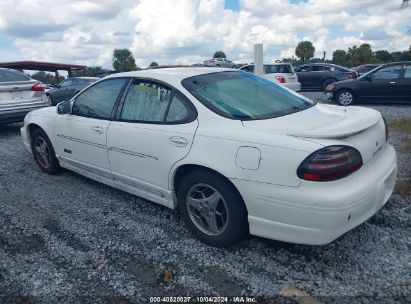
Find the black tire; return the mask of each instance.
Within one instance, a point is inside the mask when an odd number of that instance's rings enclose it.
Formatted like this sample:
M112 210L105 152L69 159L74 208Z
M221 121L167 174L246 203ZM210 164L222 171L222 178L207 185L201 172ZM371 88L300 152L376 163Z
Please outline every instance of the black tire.
M351 90L347 89L342 89L337 92L336 97L335 99L338 104L342 106L350 106L354 104L355 102L355 98L354 94Z
M337 82L337 80L335 79L330 78L325 80L324 81L322 87L325 92L327 86L332 83Z
M216 67L221 67L220 64L217 64Z
M38 128L33 131L31 135L31 146L34 158L37 164L42 171L51 175L56 174L62 170L57 159L55 153L54 149L47 135L43 130ZM39 148L41 151L44 146L43 152L39 152Z
M217 174L204 170L196 170L185 176L181 182L177 193L179 208L181 214L188 227L198 239L207 244L218 247L225 247L236 243L243 239L248 234L249 230L247 215L247 210L244 201L234 187L226 180ZM217 214L217 208L212 212L208 211L209 217L214 217L216 223L223 224L221 213L226 214L226 220L222 230L219 234L211 235L203 231L199 227L199 220L195 220L194 217L199 218L198 215L193 215L193 211L202 216L198 210L191 207L188 202L189 194L196 193L191 191L197 187L206 187L208 186L222 196L219 202L220 210ZM220 217L220 221L217 220L217 216ZM227 212L220 212L224 209ZM205 219L204 215L202 218Z

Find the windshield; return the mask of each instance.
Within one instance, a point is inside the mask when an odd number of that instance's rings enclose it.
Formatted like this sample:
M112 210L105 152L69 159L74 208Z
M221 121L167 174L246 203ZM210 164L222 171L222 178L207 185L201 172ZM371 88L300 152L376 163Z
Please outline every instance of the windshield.
M218 114L231 119L248 120L265 119L277 117L297 112L309 108L316 103L267 79L250 73L239 71L229 71L201 75L187 78L182 81L182 85L201 102L207 107Z

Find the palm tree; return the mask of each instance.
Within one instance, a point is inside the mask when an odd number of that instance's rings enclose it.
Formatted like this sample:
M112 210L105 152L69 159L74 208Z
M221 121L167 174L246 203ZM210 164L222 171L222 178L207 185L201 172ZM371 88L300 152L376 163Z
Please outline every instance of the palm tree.
M113 53L113 66L116 71L121 72L133 71L137 69L136 63L134 58L131 52L127 49L115 49Z

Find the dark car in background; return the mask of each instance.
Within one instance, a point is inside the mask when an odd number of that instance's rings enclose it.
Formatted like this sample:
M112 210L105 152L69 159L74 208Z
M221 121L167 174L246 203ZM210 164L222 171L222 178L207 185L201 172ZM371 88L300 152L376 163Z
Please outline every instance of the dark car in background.
M338 82L327 85L326 92L328 99L332 100L343 106L348 106L357 103L367 102L372 103L411 103L411 61L407 62L399 62L383 65L376 69L355 79Z
M57 87L51 89L46 92L47 99L50 106L53 106L62 101L70 100L74 96L83 89L92 83L100 79L96 77L70 77L61 82Z
M21 72L16 70L4 68L0 68L0 124L6 124L24 121L23 120L26 114L33 110L48 106L45 96L45 84L33 79Z
M366 74L367 73L380 66L382 65L380 64L366 64L354 68L355 71L360 75Z
M331 83L343 80L352 79L358 77L358 75L356 71L340 66L332 64L324 63L311 63L309 64L305 64L294 69L297 74L299 82L301 83L301 90L324 90Z

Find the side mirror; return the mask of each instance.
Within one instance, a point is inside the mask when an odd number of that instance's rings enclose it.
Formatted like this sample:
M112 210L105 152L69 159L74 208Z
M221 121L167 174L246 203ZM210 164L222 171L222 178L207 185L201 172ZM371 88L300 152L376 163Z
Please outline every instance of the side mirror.
M71 111L71 105L70 101L63 101L57 105L57 113L60 115L69 114Z

